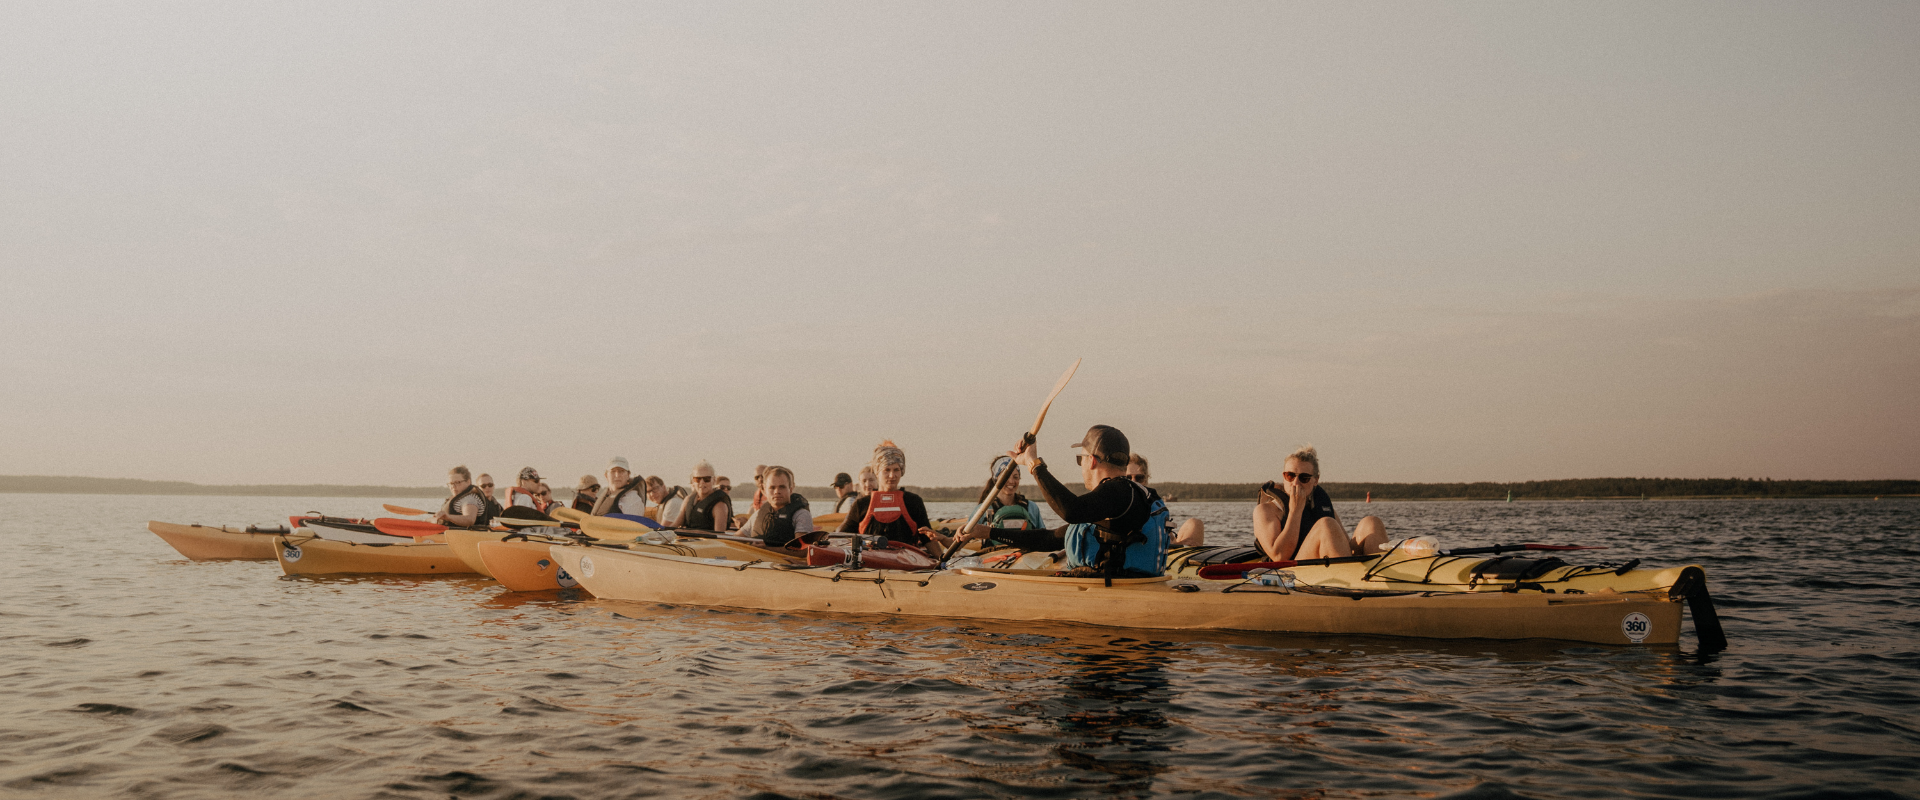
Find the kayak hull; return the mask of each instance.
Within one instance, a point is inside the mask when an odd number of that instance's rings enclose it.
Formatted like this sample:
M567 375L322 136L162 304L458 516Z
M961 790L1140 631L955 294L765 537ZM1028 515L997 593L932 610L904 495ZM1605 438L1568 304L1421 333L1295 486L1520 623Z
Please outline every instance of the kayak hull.
M1669 645L1677 642L1681 624L1681 604L1660 593L1555 594L1490 592L1344 597L1172 577L1117 579L1108 587L1102 579L1056 578L1039 571L969 569L913 573L832 568L787 569L600 548L554 547L553 559L592 593L603 599L785 611L898 615L1067 623L1164 630L1225 630L1460 639L1553 639L1615 645Z
M475 546L480 558L485 561L490 575L510 592L545 591L579 586L578 581L559 567L549 550L556 546L571 546L536 540L484 541ZM752 561L795 563L796 558L742 543L722 540L683 538L667 545L621 544L616 546L637 551L674 554L706 559L721 558L737 562Z
M503 531L448 529L435 538L442 539L457 557L473 572L491 578L495 577L488 569L478 549L482 543L498 542L511 533Z
M436 575L470 575L475 573L445 543L429 540L387 543L342 542L319 538L281 536L276 539L274 556L286 575L363 574Z
M861 557L863 566L874 569L909 571L934 569L939 565L938 561L920 549L905 544L895 544L886 549L863 550ZM806 563L812 566L831 566L841 564L847 560L849 547L836 545L807 545L806 550Z
M275 538L284 533L249 533L244 528L214 527L191 524L186 525L149 521L148 528L183 556L195 561L222 560L274 560Z

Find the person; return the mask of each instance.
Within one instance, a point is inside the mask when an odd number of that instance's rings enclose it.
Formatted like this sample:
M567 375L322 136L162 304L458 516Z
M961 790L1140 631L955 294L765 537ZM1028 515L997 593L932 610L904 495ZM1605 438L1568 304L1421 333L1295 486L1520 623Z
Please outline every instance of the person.
M543 482L538 485L535 495L536 504L534 508L541 513L549 515L558 504L554 499L551 487L547 483Z
M648 476L646 482L648 503L647 516L663 524L679 515L689 493L685 487L679 486L668 487L659 476Z
M576 493L571 505L572 509L586 513L590 513L601 487L598 479L591 475L582 475L576 487Z
M716 480L716 486L722 491L730 493L733 487L731 479L726 476L718 476Z
M1204 524L1202 520L1190 517L1181 523L1173 537L1172 547L1196 547L1204 545L1205 539ZM1139 453L1131 453L1125 477L1144 486L1150 486L1149 461Z
M853 504L839 528L839 532L854 532L883 535L889 542L899 542L925 548L930 545L944 548L950 540L933 530L923 500L915 493L899 488L905 469L905 452L889 439L876 446L870 465L877 480L876 490L860 498Z
M764 501L764 476L769 466L763 464L755 466L754 473L755 491L749 509L757 510Z
M516 485L508 489L508 505L538 509L537 490L542 480L537 470L531 467L523 467L518 474Z
M1270 481L1262 486L1253 514L1254 531L1258 545L1271 561L1285 561L1375 554L1383 551L1387 542L1385 526L1378 517L1368 516L1360 520L1350 538L1337 516L1330 498L1319 484L1321 476L1316 448L1305 444L1286 457L1280 485Z
M1020 469L1004 456L994 458L990 471L990 479L997 476L1002 469L1012 470L1001 490L993 499L982 521L991 527L1024 530L1044 529L1045 525L1039 504L1018 492L1021 480ZM983 486L976 504L986 500L986 494L990 486Z
M605 475L607 489L597 500L589 514L593 516L607 516L613 514L640 516L644 514L646 502L644 490L644 478L634 476L627 458L615 455L609 462Z
M771 548L788 548L817 537L808 502L805 497L793 492L795 480L792 470L776 465L765 468L762 480L765 501L753 511L742 530L748 535L760 539L765 546Z
M672 523L665 523L667 527L719 532L725 532L730 529L732 511L731 500L727 491L721 488L715 477L715 470L709 462L702 460L696 464L689 476L694 495L683 504L679 515Z
M847 473L841 472L836 475L831 485L836 494L836 502L832 513L847 513L858 497L858 491L855 487L852 477Z
M434 515L433 519L435 523L456 527L488 527L492 519L480 489L474 484L470 470L464 464L450 469L448 476L449 498Z
M1078 496L1053 477L1032 443L1009 452L1015 463L1028 468L1047 503L1068 524L1062 540L1066 550L1067 569L1055 574L1064 577L1103 577L1107 579L1130 577L1156 577L1164 573L1167 546L1166 507L1153 490L1124 477L1131 453L1126 435L1109 425L1094 425L1074 447L1083 451L1075 457L1087 494ZM986 538L989 529L976 525L961 533L969 538Z
M475 481L480 495L486 506L488 519L499 516L504 509L495 497L495 482L491 475L486 473L480 473Z

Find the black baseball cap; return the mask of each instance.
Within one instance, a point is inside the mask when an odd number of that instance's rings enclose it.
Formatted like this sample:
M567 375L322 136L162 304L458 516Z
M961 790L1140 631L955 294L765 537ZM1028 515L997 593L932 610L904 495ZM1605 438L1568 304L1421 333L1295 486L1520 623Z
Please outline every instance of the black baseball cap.
M848 473L842 472L836 475L830 486L834 487L838 487L850 484L853 482L851 477Z
M1125 435L1116 428L1105 425L1093 425L1080 442L1071 446L1075 448L1081 448L1084 452L1110 464L1123 467L1127 465L1131 454L1129 441Z

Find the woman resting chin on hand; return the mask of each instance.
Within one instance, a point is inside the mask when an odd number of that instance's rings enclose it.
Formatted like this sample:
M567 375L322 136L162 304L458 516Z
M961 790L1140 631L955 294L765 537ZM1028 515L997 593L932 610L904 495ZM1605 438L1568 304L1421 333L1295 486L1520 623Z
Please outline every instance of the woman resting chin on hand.
M1282 483L1270 482L1264 485L1253 513L1254 530L1257 541L1270 560L1289 561L1376 554L1386 549L1387 533L1379 517L1368 516L1358 522L1351 538L1335 513L1330 497L1319 487L1320 469L1316 450L1308 444L1298 449L1286 459Z

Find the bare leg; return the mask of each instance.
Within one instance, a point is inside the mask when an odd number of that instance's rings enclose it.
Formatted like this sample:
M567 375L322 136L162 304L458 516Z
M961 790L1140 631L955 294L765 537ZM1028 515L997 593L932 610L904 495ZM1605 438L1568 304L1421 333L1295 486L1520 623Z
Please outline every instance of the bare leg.
M1353 554L1352 546L1343 527L1336 517L1325 517L1318 521L1305 536L1298 555L1300 560L1323 558L1345 557Z
M1357 524L1353 534L1353 549L1360 554L1378 554L1386 549L1388 538L1384 523L1376 516L1368 516L1361 519Z
M1205 541L1204 523L1197 518L1188 518L1179 527L1173 542L1174 546L1181 547L1195 547L1203 545Z

